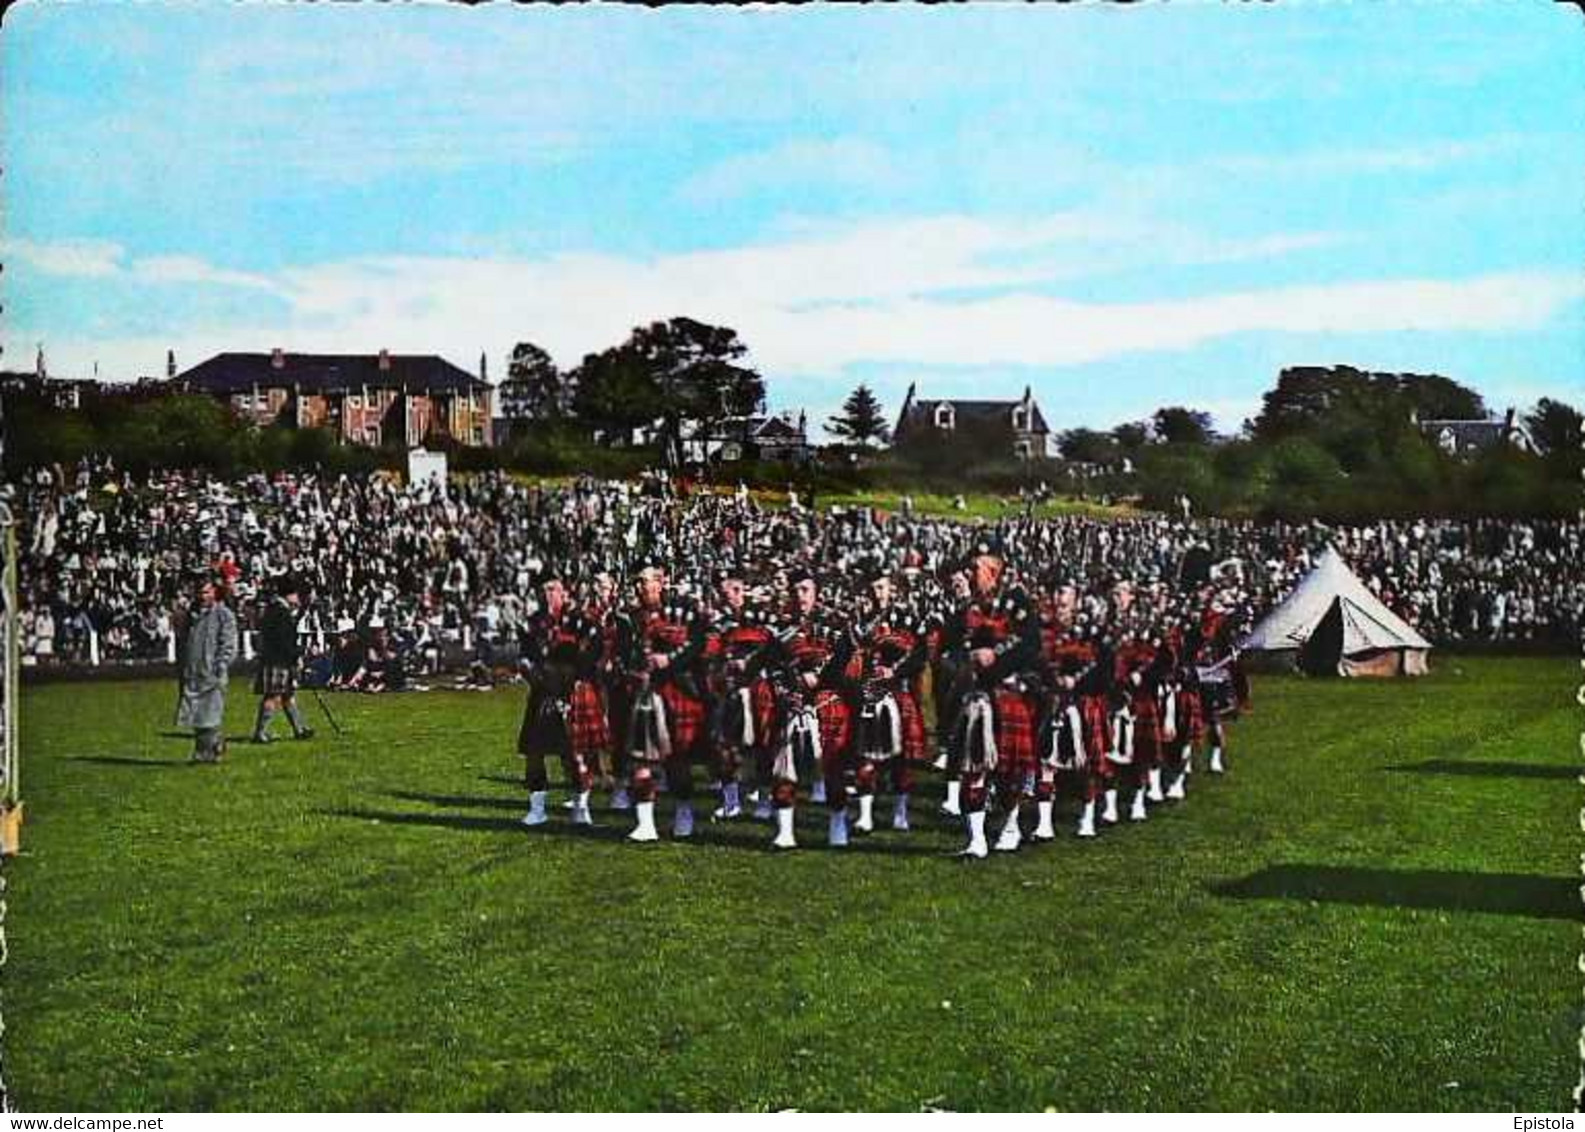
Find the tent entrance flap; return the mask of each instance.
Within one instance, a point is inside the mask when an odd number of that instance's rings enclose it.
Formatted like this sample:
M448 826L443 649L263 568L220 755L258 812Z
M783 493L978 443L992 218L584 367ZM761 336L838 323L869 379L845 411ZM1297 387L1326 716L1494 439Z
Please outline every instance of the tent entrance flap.
M1329 607L1300 649L1298 661L1300 669L1312 675L1335 676L1339 674L1344 642L1344 622L1341 598L1334 598Z

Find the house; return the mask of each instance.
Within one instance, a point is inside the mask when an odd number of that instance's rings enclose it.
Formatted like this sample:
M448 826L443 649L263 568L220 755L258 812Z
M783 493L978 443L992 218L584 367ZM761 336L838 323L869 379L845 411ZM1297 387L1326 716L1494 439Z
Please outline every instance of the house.
M683 436L684 454L689 462L733 462L751 460L805 463L813 457L813 447L808 443L806 414L800 411L795 418L789 411L770 416L735 417L712 423L707 434L697 423Z
M987 446L1021 459L1044 458L1052 454L1052 433L1028 386L1019 400L929 400L917 398L915 385L910 385L893 432L894 443L900 446L944 438L951 435L972 435Z
M1438 419L1414 420L1422 433L1448 455L1461 458L1469 457L1499 446L1508 446L1525 453L1536 453L1535 443L1521 424L1517 423L1515 410L1510 408L1501 419L1456 420Z
M407 448L440 440L481 447L492 443L491 416L492 390L488 383L435 355L357 354L298 354L276 349L268 353L221 353L177 376L176 387L213 395L259 426L328 427L344 442L372 446L397 443Z

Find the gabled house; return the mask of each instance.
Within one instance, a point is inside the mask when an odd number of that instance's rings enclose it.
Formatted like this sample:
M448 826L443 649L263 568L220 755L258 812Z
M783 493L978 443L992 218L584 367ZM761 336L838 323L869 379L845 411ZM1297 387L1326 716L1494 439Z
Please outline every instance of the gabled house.
M916 386L910 385L893 432L894 443L900 446L950 437L955 434L972 435L1001 451L1018 459L1044 458L1051 454L1051 431L1028 386L1019 400L930 400L917 398Z

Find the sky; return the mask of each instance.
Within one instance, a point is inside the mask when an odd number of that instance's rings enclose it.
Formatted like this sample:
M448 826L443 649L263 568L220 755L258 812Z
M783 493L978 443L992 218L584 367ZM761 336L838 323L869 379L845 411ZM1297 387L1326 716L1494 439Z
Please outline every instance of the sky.
M1288 364L1442 373L1476 387L1497 410L1547 396L1585 402L1585 21L1574 6L1535 2L1373 4L723 7L165 4L86 2L18 4L0 26L0 340L5 368L31 369L40 343L52 374L122 378L163 373L168 348L184 369L223 349L434 353L499 379L514 342L537 342L567 369L646 322L681 315L736 328L767 381L770 403L824 420L861 381L894 413L910 384L924 397L1016 397L1031 386L1053 428L1110 426L1173 404L1202 409L1233 431Z

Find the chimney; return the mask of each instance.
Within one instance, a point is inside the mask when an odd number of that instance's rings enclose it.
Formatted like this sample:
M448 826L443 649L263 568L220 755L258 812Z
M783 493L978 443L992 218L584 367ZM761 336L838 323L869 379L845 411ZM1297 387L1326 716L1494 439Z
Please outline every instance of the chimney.
M487 363L487 352L481 351L479 362L479 379L483 382L488 382Z
M177 373L177 367L173 349L168 349L167 353L166 374L167 379L174 379Z
M378 360L378 367L381 372L389 372L391 368L391 361L389 353L387 349L383 348L379 351Z
M41 381L47 378L48 375L43 344L39 343L37 348L35 368L35 375Z
M271 365L272 369L281 370L285 369L285 358L283 350L278 347L272 349L271 358Z

